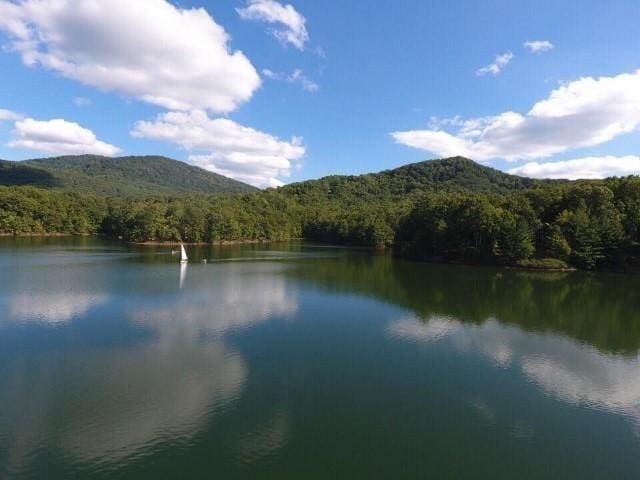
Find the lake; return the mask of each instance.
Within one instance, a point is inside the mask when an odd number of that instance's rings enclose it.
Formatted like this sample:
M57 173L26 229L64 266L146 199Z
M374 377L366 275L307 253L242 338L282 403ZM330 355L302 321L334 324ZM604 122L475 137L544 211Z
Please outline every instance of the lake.
M192 264L181 266L169 247L128 245L91 238L0 238L0 478L91 478L356 479L471 478L640 479L640 277L601 273L532 273L491 268L425 264L396 260L385 254L298 242L187 248Z

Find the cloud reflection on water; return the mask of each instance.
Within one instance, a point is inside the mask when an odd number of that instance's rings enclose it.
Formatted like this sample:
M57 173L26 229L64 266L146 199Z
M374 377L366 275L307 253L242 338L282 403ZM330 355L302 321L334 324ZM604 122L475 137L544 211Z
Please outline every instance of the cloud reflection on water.
M64 324L75 318L83 316L94 307L105 304L110 298L108 286L102 277L96 274L91 264L78 264L66 266L54 265L26 265L8 267L0 281L0 290L3 294L7 307L0 321L3 325L37 323L57 325Z
M14 296L11 300L9 305L8 318L5 318L5 322L30 323L64 324L74 318L84 315L92 308L103 304L108 301L109 296L103 293L45 292L47 293L21 293Z
M563 336L528 332L517 327L505 325L494 319L489 319L480 325L464 323L449 317L433 316L424 321L414 317L391 322L387 328L387 333L394 338L406 341L427 342L448 341L460 352L478 352L490 359L493 364L501 368L517 367L524 376L548 394L564 402L623 415L631 419L635 425L640 425L640 356L625 357L611 354L605 354L592 347Z
M241 397L250 368L240 353L225 342L225 333L278 317L288 317L297 311L298 305L295 292L289 289L277 265L248 263L242 266L224 267L192 266L181 290L167 287L161 293L131 292L123 297L116 295L99 297L101 302L120 301L125 305L124 316L133 324L152 334L143 342L103 348L79 348L41 353L32 357L22 356L14 360L0 390L0 443L8 442L9 471L15 473L28 468L36 452L43 448L42 439L48 439L47 449L60 448L68 458L80 464L91 465L121 464L174 442L192 442L217 413L232 407ZM67 297L73 301L67 309L60 299L68 298L55 293L34 296L34 303L18 294L9 301L14 307L14 318L45 318L49 322L62 322L88 312L98 299L83 301L83 296ZM247 434L237 446L250 457L259 457L284 445L288 429L286 414L277 414L261 433ZM27 404L19 400L29 398ZM64 425L56 425L63 418Z

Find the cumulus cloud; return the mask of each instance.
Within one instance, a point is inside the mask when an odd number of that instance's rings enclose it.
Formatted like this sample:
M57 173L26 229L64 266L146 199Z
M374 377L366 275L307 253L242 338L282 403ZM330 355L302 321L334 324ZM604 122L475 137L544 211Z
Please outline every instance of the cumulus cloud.
M281 178L289 175L295 161L301 159L306 152L300 138L294 138L289 142L281 140L271 135L239 124L229 119L223 118L211 119L204 111L172 112L161 114L153 121L138 121L131 133L135 137L162 140L176 144L194 153L189 158L190 162L208 170L261 187L283 185Z
M174 110L207 109L218 112L228 112L249 99L260 84L259 74L241 51L232 52L229 47L229 36L204 9L180 9L164 0L24 0L14 3L0 0L0 30L4 31L10 40L9 49L18 52L26 65L43 67L70 78L106 91L114 91Z
M91 106L93 101L89 98L81 97L75 97L73 100L74 105L78 107L84 107Z
M270 31L281 43L285 44L289 43L298 49L303 50L306 42L310 39L306 27L306 20L291 4L285 5L273 0L248 0L246 7L235 9L243 20L254 20L266 22L272 24L279 24L282 28L275 28Z
M21 115L18 114L12 111L4 109L0 109L0 122L10 120L17 120L21 118Z
M56 119L45 121L40 121L29 117L15 122L15 127L13 131L13 138L7 145L13 148L20 148L61 155L94 154L108 156L113 156L120 152L120 148L98 140L92 131L74 122L70 122L62 119Z
M493 116L463 120L458 118L432 123L428 129L392 132L392 137L399 143L443 156L463 155L482 161L499 158L512 161L542 158L574 149L602 144L620 135L632 132L640 128L640 70L611 77L585 77L563 85L550 93L548 98L537 103L525 115L510 111Z
M533 41L529 41L525 42L523 46L531 52L534 53L542 53L550 50L554 48L554 45L550 42L546 40L537 40Z
M640 156L625 156L621 157L611 156L605 156L601 157L589 157L562 161L541 163L537 162L530 162L508 171L512 174L538 178L560 178L573 180L578 179L596 179L614 176L623 176L640 173Z
M506 65L514 58L514 54L512 52L508 52L503 54L496 56L494 62L477 70L476 73L477 76L483 76L490 73L490 74L495 75L499 74Z
M304 90L312 93L317 92L320 88L318 84L307 77L301 69L294 69L290 74L279 72L275 72L268 69L263 69L262 73L267 79L282 81L293 84L299 84Z

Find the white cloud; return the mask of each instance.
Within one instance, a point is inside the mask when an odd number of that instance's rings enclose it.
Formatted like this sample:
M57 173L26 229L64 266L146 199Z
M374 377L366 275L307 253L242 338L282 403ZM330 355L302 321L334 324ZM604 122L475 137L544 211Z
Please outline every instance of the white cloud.
M255 69L242 52L229 50L229 36L204 9L179 9L164 0L25 0L14 3L0 0L0 30L6 32L11 41L9 48L20 53L25 64L29 66L41 66L64 76L107 91L114 91L174 110L205 109L227 113L249 99L260 84L260 79Z
M577 179L596 179L614 176L624 176L633 174L637 175L640 174L640 156L626 156L622 157L610 156L604 156L602 157L589 157L564 161L550 162L543 163L535 162L531 162L508 171L512 174L538 178L561 178L574 180Z
M602 144L620 135L632 132L640 127L640 70L612 77L591 78L587 77L568 83L553 91L548 98L535 104L526 115L510 111L494 116L462 120L458 118L433 124L426 130L397 131L390 134L398 143L431 152L441 156L463 155L480 161L501 158L512 161L517 160L542 158L574 149ZM444 127L455 132L445 131Z
M285 5L273 0L248 0L246 7L235 9L243 20L256 20L266 22L272 24L280 24L285 28L277 29L272 29L271 32L278 40L284 44L289 43L298 49L303 51L305 43L309 40L309 36L305 26L306 20L291 4Z
M12 148L20 148L61 155L92 154L112 156L120 152L119 148L98 140L92 131L83 127L76 123L60 119L56 119L45 121L40 121L30 118L26 118L15 122L15 127L13 131L13 138L7 145Z
M21 115L18 114L12 111L4 109L0 109L0 122L10 120L17 120L21 118Z
M496 56L494 62L486 66L481 68L476 71L476 75L483 76L489 73L493 75L499 74L504 67L514 58L514 54L512 52L508 52L503 54Z
M320 88L318 84L307 77L301 69L295 69L289 74L279 72L275 72L269 69L263 69L262 72L265 77L272 80L283 81L293 84L299 84L304 90L312 93L317 92Z
M210 119L204 111L192 112L171 112L159 115L154 122L143 121L137 122L132 132L133 137L163 140L179 145L192 152L200 152L189 157L190 162L214 172L261 187L282 185L282 180L278 177L285 177L289 175L295 161L301 159L306 151L299 138L293 138L290 142L283 141L271 135L239 124L231 120L223 118Z
M84 107L91 106L93 101L89 98L81 97L75 97L73 100L74 105L78 107Z
M534 53L542 53L550 50L554 48L554 45L550 42L546 40L538 40L534 41L529 41L525 42L523 46L531 52Z
M282 78L282 74L265 68L265 69L262 70L263 75L268 78L271 79L278 80Z

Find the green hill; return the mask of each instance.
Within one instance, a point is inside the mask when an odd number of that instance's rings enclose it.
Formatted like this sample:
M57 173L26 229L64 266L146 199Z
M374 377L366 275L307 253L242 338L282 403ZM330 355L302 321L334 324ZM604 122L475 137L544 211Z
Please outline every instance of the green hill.
M337 199L354 198L378 198L401 197L414 193L439 190L476 192L496 194L504 194L528 189L536 185L556 183L561 181L538 180L511 175L489 167L483 166L469 159L461 157L453 157L445 159L424 161L381 172L355 176L331 176L288 185L281 188L282 192L299 197L321 197Z
M393 248L397 256L437 261L516 265L532 268L618 268L633 272L640 264L640 177L632 176L599 180L564 181L531 179L510 175L459 157L418 163L374 174L328 177L261 191L179 162L157 157L106 159L95 156L0 163L0 189L0 233L27 234L55 233L100 234L129 241L166 241L201 242L306 239L330 243ZM251 192L243 195L190 194L230 192Z
M178 195L188 193L216 194L223 193L247 193L258 190L251 186L182 162L159 156L148 156L112 158L90 155L82 155L28 160L17 162L0 160L0 186L33 186L109 196L135 196ZM535 185L554 182L536 180L512 175L479 164L462 156L447 159L433 160L406 165L395 169L355 176L337 175L291 184L277 190L285 195L310 200L320 198L336 200L398 198L420 192L441 190L452 191L464 191L499 194L525 190Z
M188 164L161 156L135 156L116 158L88 155L82 155L28 160L18 162L0 161L0 185L11 186L21 186L25 185L66 190L82 193L90 193L108 196L128 196L177 195L187 193L217 194L222 193L246 193L258 190L251 186Z

